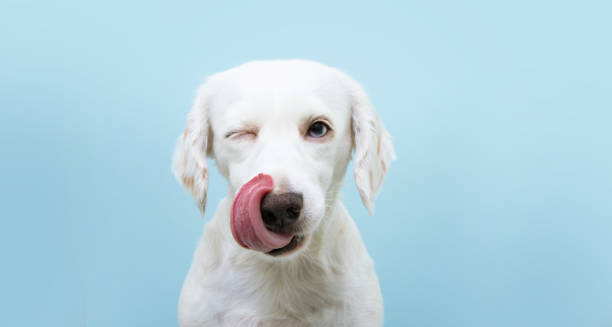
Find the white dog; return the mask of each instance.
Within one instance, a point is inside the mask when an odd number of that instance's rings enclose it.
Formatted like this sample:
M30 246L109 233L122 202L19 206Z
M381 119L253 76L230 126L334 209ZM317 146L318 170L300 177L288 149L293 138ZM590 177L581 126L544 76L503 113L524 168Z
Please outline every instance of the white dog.
M354 149L354 175L362 201L372 215L374 208L374 201L394 153L390 137L361 87L349 77L337 70L308 60L251 62L213 76L200 88L175 151L173 169L176 176L193 195L203 213L205 207L208 178L207 156L215 159L220 173L228 180L229 194L220 203L211 221L206 225L181 292L179 304L179 322L182 327L199 326L381 326L383 321L382 297L372 261L365 248L355 224L337 197L347 165Z

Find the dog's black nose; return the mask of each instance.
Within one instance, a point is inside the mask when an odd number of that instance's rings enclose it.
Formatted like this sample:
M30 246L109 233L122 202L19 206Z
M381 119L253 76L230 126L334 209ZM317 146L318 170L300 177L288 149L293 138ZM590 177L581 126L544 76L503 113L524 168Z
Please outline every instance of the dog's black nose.
M302 208L303 202L302 194L298 193L290 193L275 194L271 192L264 196L261 202L260 208L263 221L267 229L277 232L282 232L286 231L285 228L293 224L299 216Z

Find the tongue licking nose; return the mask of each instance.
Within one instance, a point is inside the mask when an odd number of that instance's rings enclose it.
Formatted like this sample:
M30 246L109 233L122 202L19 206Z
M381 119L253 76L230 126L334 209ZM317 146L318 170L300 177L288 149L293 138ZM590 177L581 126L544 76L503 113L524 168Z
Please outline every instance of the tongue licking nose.
M272 250L282 248L290 243L293 235L283 235L269 231L265 227L261 215L260 207L261 201L265 194L272 191L274 185L271 175L259 174L241 187L233 203L231 214L231 229L234 238L242 247L262 252L268 252Z

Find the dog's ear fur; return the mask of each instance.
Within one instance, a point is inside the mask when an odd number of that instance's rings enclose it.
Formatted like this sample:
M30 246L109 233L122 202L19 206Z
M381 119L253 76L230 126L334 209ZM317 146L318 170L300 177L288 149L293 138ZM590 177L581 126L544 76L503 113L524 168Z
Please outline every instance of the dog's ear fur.
M198 91L192 107L188 115L186 124L183 132L179 137L176 144L173 157L172 170L178 181L187 189L191 192L203 216L205 210L208 182L208 168L206 158L212 143L207 110L209 98L206 85L203 85Z
M354 174L356 185L359 191L362 202L372 216L374 212L375 200L380 190L383 181L391 161L396 158L390 135L384 127L374 108L371 104L363 88L355 81L345 76L345 80L349 90L352 120L353 143L354 153Z

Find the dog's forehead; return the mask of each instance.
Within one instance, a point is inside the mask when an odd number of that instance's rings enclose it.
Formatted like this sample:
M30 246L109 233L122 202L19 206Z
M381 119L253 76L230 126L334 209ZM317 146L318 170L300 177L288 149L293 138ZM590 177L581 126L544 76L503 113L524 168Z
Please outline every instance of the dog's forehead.
M237 67L215 75L213 78L230 82L237 87L245 87L256 90L264 90L270 88L295 88L304 89L313 88L331 78L337 77L337 71L330 67L314 62L302 60L273 60L269 61L260 61L250 62Z
M346 115L348 104L347 92L335 70L316 63L304 61L268 61L264 62L252 62L213 76L209 81L214 88L211 106L212 116L222 116L227 119L233 119L239 116L244 119L251 115L255 117L259 115L281 114L290 112L290 114L324 114L341 117Z

